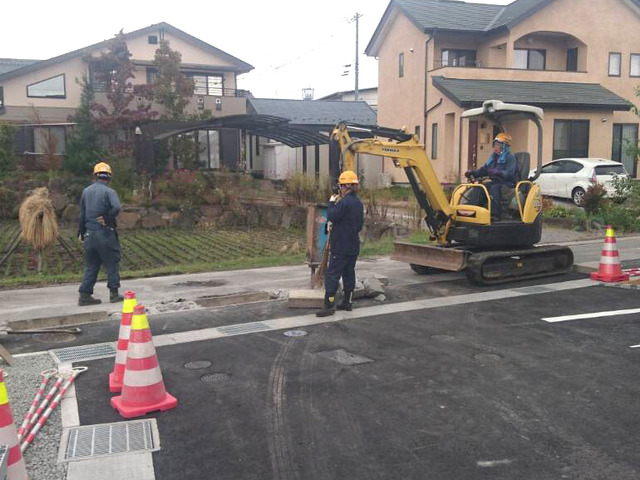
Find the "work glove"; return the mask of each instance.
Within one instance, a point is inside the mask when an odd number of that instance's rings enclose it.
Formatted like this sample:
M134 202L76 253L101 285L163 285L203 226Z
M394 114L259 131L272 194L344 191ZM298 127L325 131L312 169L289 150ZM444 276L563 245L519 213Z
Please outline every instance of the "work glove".
M341 196L337 194L333 194L330 198L329 202L337 202L340 197Z

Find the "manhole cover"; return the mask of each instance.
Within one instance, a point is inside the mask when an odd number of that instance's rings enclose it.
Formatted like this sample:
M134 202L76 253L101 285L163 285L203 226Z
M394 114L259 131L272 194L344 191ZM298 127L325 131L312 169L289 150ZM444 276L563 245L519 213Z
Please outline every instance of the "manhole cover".
M316 353L320 356L336 362L343 365L354 365L367 363L374 362L374 360L370 358L354 354L343 349L336 349L338 350L325 351Z
M206 374L200 377L201 380L206 383L218 383L226 381L230 379L230 375L229 375L225 373L212 373L210 374Z
M307 334L307 332L303 330L290 330L285 332L284 331L284 335L288 337L299 337L306 336Z
M75 334L65 333L42 333L38 334L35 334L31 337L35 340L42 343L47 343L58 344L67 343L75 340L76 338Z
M185 368L190 369L196 370L197 369L202 369L210 367L213 364L209 361L203 360L199 361L193 361L185 363L184 366Z
M455 337L450 335L444 335L440 334L442 335L432 335L431 338L435 340L442 341L451 341L455 340Z
M475 359L482 362L496 362L502 360L501 356L497 354L485 353L475 354L474 357Z

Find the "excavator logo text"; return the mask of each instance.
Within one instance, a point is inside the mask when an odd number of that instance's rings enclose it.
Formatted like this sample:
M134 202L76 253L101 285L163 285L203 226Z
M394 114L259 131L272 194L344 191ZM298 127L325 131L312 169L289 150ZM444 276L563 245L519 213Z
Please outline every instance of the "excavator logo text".
M383 151L390 153L399 153L400 151L399 149L393 148L382 148Z

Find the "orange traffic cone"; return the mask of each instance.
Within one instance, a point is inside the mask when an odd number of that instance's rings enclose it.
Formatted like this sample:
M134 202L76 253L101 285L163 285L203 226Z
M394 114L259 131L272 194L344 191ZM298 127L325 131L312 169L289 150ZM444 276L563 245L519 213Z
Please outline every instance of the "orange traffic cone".
M131 327L131 333L128 346L126 366L123 379L122 394L111 399L111 405L125 418L132 418L140 416L156 411L162 411L174 408L177 404L177 400L166 392L144 306L138 305L134 309Z
M9 449L7 465L7 480L28 480L26 468L17 436L17 433L8 399L8 395L3 376L3 370L0 368L0 445L8 445Z
M113 372L109 376L109 388L110 392L120 392L122 389L122 382L125 370L125 366L127 358L127 350L129 341L133 311L137 303L136 297L134 292L128 291L125 294L125 299L123 304L121 322L117 346L117 350Z
M606 230L605 241L602 252L598 271L591 273L591 279L603 282L619 282L629 280L629 275L624 273L622 270L616 243L615 233L612 227L608 225Z

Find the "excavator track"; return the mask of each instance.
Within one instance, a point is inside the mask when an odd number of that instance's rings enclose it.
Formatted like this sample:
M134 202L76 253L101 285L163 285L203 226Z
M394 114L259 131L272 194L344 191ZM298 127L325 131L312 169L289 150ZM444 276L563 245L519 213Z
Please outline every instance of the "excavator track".
M494 285L523 280L532 279L569 273L573 264L573 252L567 247L552 245L519 250L505 251L488 251L471 254L467 259L465 273L471 282L478 285Z

